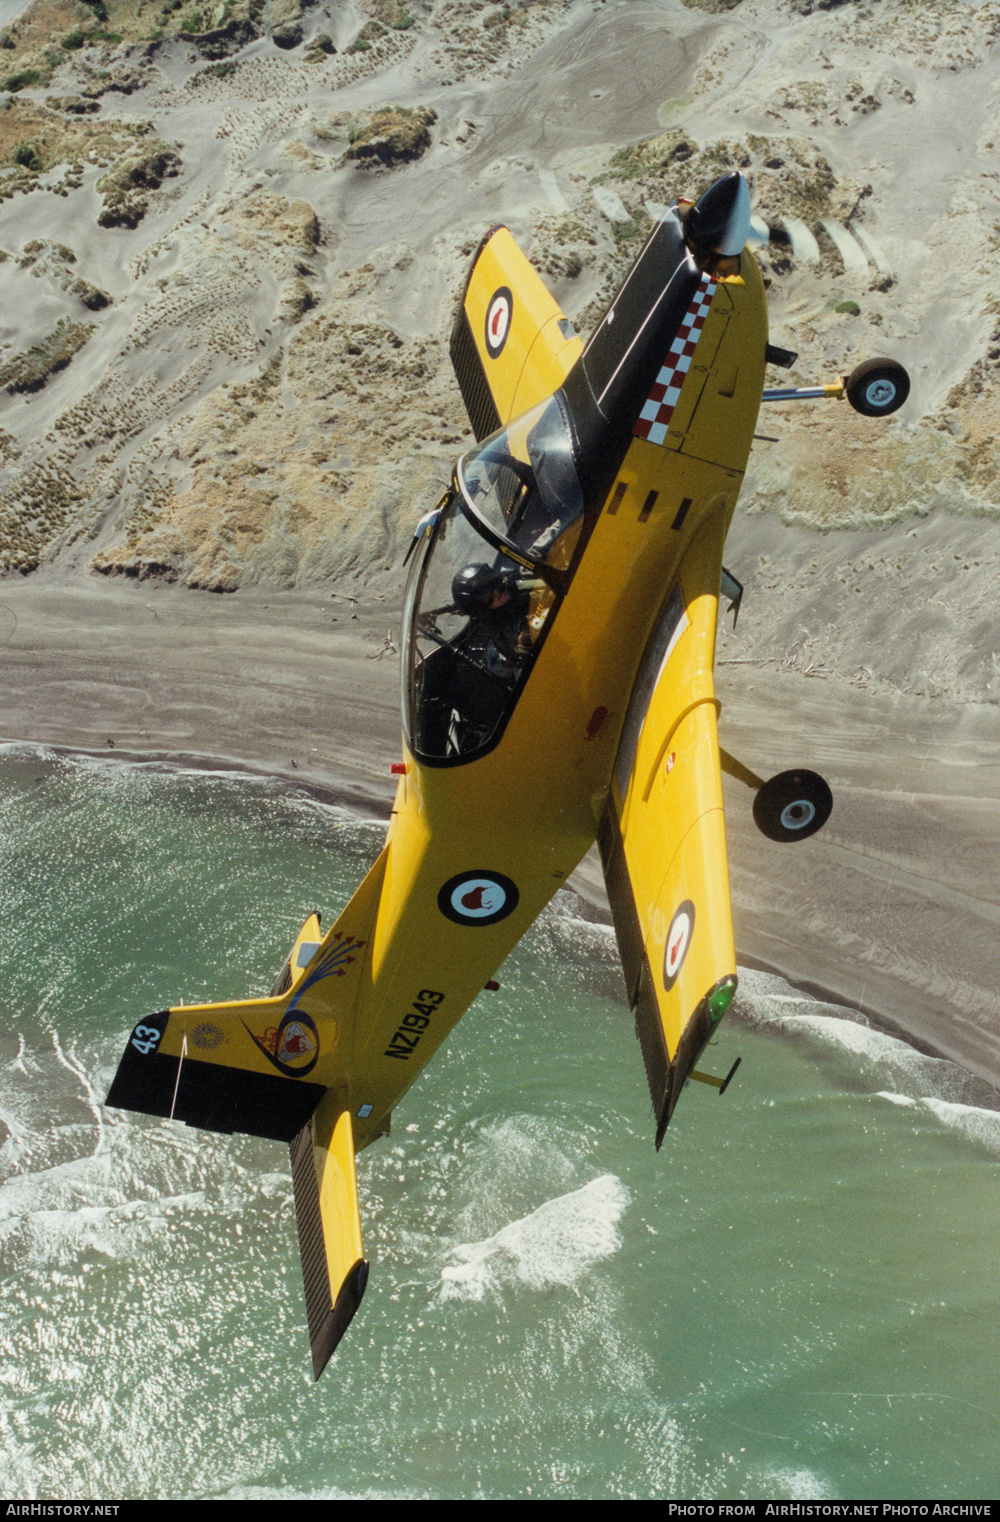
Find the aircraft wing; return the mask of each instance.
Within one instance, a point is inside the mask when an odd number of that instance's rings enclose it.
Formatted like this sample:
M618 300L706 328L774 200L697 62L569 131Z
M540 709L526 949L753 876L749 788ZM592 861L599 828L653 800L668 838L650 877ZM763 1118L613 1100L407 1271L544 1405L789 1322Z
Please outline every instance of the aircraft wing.
M481 243L468 278L451 337L450 354L476 439L481 440L559 389L582 350L582 343L508 230L500 225L490 230Z
M711 514L679 562L663 611L644 654L625 721L611 791L600 828L599 842L610 904L655 1113L658 1149L679 1093L735 991L736 975L712 667L725 526Z

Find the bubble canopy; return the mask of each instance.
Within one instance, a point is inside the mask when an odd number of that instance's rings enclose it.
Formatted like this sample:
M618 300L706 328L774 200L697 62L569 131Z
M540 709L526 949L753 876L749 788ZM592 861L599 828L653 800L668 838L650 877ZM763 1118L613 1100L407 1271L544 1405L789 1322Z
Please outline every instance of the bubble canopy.
M420 760L439 765L459 764L483 754L498 742L571 580L584 520L584 497L575 466L568 416L557 392L459 459L451 487L418 545L404 602L403 711L408 744Z

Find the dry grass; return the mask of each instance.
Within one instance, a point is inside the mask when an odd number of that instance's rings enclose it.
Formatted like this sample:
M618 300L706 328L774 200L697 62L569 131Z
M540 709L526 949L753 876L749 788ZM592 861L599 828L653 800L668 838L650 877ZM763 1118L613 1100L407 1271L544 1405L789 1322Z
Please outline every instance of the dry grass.
M621 149L612 158L609 173L601 178L628 182L651 199L671 201L680 187L694 198L722 175L737 169L746 175L751 184L756 212L766 219L787 212L811 222L824 215L835 214L834 198L839 185L830 164L807 139L783 135L767 136L749 133L744 137L726 137L703 145L679 127Z
M387 106L371 113L365 113L352 119L348 131L350 145L345 157L362 164L379 164L387 167L414 160L422 155L431 144L430 126L437 120L437 112L427 107Z
M181 160L176 152L161 141L154 139L130 151L105 175L97 182L97 188L103 197L103 208L97 220L102 227L136 227L148 210L148 193L160 187L164 178L176 176L181 169Z
M78 163L82 166L84 161L107 165L136 143L136 139L144 130L142 126L103 119L95 121L64 115L43 105L16 97L0 115L0 166L13 166L17 161L16 156L19 146L28 145L36 156L41 172L64 163Z
M39 391L46 384L51 375L66 367L76 353L93 333L93 324L73 323L62 318L51 333L37 345L9 360L0 367L0 385L10 393L22 393Z

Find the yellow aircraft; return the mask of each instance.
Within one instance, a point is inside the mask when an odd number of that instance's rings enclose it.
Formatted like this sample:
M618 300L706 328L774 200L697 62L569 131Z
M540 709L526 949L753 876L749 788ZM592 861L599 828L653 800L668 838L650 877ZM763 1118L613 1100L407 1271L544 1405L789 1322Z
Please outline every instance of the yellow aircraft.
M833 803L827 785L811 771L785 773L767 783L719 750L713 668L719 596L738 604L741 588L721 562L762 399L846 395L861 412L885 416L906 400L907 375L891 361L871 361L831 387L764 392L765 365L796 358L769 345L764 285L747 243L751 201L743 176L731 174L660 221L585 347L504 227L490 229L477 252L457 315L450 351L478 444L458 461L449 491L417 527L405 599L402 659L404 761L384 850L329 932L310 914L268 999L175 1008L145 1018L131 1034L106 1103L224 1133L240 1132L289 1141L314 1372L317 1379L360 1304L369 1272L362 1245L354 1154L389 1131L391 1114L442 1041L596 839L652 1100L657 1147L688 1079L726 1085L694 1066L737 989L720 775L724 767L756 789L755 819L772 839L803 839L824 824Z

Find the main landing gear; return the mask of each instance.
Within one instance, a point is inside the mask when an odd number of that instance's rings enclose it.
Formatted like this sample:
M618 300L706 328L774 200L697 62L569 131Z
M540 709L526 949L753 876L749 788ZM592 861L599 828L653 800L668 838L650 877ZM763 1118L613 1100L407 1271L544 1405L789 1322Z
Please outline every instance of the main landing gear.
M856 412L869 417L885 417L897 411L907 399L910 389L910 380L905 368L893 359L873 358L857 366L846 379L842 378L833 383L814 387L793 387L765 389L762 396L764 402L783 402L795 400L846 399ZM788 359L793 363L797 356L789 354ZM773 351L783 354L787 351Z
M833 803L831 790L825 780L815 772L807 770L793 770L778 774L767 781L757 790L752 809L755 822L762 833L770 839L779 842L790 842L806 838L819 830L829 818Z
M767 838L780 843L788 843L808 838L822 828L830 816L833 804L832 793L826 781L817 773L804 769L785 771L765 781L720 748L720 759L723 770L754 790L753 815L757 827Z
M853 409L864 416L876 417L889 415L903 405L909 393L910 383L908 375L903 366L889 359L871 359L857 366L844 383L847 400Z

